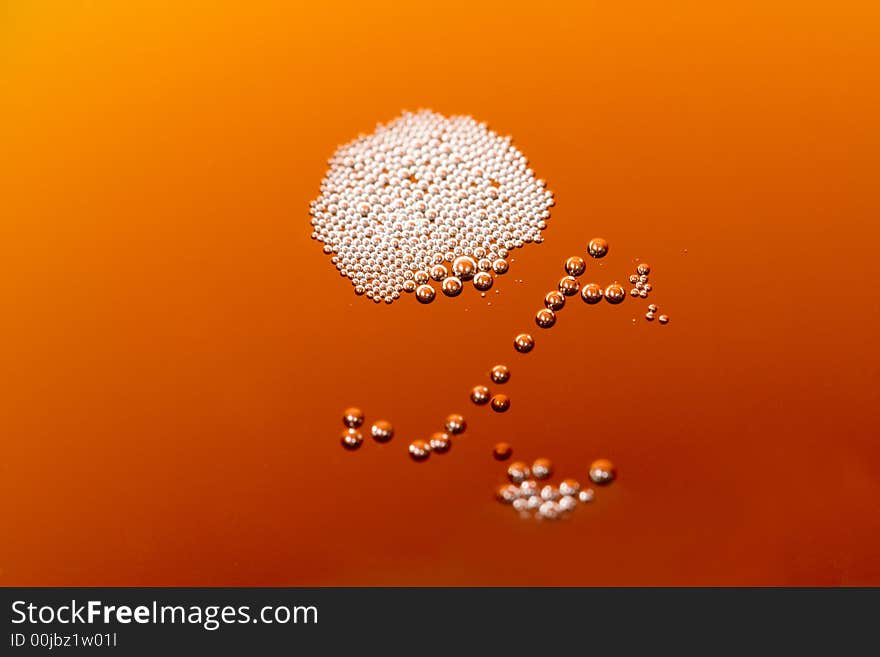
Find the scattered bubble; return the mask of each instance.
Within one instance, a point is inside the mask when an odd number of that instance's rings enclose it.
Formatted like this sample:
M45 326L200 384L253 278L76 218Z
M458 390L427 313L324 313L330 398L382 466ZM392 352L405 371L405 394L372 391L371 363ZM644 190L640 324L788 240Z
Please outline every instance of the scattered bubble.
M626 295L625 289L617 283L612 283L605 288L604 294L605 300L614 305L621 303L625 299Z
M559 291L554 290L547 293L544 299L544 303L545 307L552 311L559 311L565 306L565 296Z
M554 312L547 308L545 308L540 310L536 313L535 322L541 328L547 329L552 327L556 321L556 316Z
M429 304L435 299L435 292L434 288L426 284L421 284L416 288L415 294L418 301L423 304Z
M655 318L655 313L651 311L648 311L645 315L645 319L648 321L653 321Z
M530 470L527 464L520 461L518 461L513 463L509 466L507 471L509 480L515 484L520 484L529 478L530 474Z
M459 256L452 262L452 269L454 276L463 281L467 281L472 279L478 271L476 261L469 256Z
M340 440L343 447L348 450L354 450L360 447L363 441L362 434L357 429L351 428L343 430L340 436Z
M492 287L494 280L491 274L481 271L474 276L473 283L476 289L484 292Z
M576 256L571 256L566 261L564 267L568 275L576 277L582 275L586 268L586 264L583 258Z
M497 275L503 275L508 271L509 267L508 262L502 258L498 258L492 262L492 268L493 272Z
M390 422L383 420L378 420L371 426L371 435L377 442L384 443L389 441L393 438L394 432L393 427Z
M441 282L442 281L449 276L448 270L445 266L441 264L433 265L430 271L430 275L431 279L437 282Z
M576 278L572 276L565 276L558 282L558 288L561 293L566 296L571 296L576 295L580 287Z
M444 279L441 285L441 288L444 294L449 297L455 297L459 295L463 288L462 282L458 277L451 276Z
M467 425L463 416L459 414L450 414L445 421L445 427L448 432L454 435L462 434L466 429Z
M344 410L343 415L343 423L346 427L353 428L358 428L364 423L364 413L360 408L354 407L349 407Z
M500 413L504 413L509 409L510 405L510 400L506 395L502 394L497 394L491 398L491 407L495 412Z
M508 367L504 365L496 365L491 370L490 377L493 382L499 384L503 384L510 380L510 372Z
M593 488L588 488L584 490L581 490L578 494L578 500L582 503L588 503L594 500L595 494Z
M431 448L427 442L423 440L419 439L412 441L408 448L409 453L412 459L416 461L422 461L426 459L430 456Z
M604 293L601 287L595 283L588 284L582 289L581 294L583 301L591 305L598 303L602 300Z
M649 304L648 309L651 312L656 313L659 309L657 305L655 304Z
M651 267L646 263L640 263L637 267L637 273L641 276L647 276L651 271Z
M500 461L504 461L510 458L513 454L513 450L511 446L507 443L503 442L498 442L495 446L493 450L493 456L496 460Z
M438 453L446 453L451 447L451 440L449 434L442 432L436 432L429 437L428 445L431 451Z
M515 350L521 353L528 353L532 351L534 347L534 340L531 335L524 333L517 335L514 341Z
M561 494L569 496L572 495L576 495L580 489L580 483L574 479L568 478L563 480L560 484L559 489Z
M658 322L663 325L667 324L669 322L669 318L668 315L662 314L658 316Z
M593 238L588 245L588 252L591 257L596 258L602 258L608 253L608 244L606 240L602 238Z
M489 402L490 398L490 391L488 387L481 385L477 385L471 390L470 397L472 402L478 405L483 405Z
M531 469L533 475L536 479L543 480L549 478L552 474L553 470L552 463L548 458L539 458L534 461Z
M590 479L595 483L603 485L610 483L616 478L616 470L612 462L606 459L598 459L591 464L589 472Z
M565 495L561 497L558 503L560 509L564 512L569 512L573 510L577 506L577 502L576 498L570 495Z

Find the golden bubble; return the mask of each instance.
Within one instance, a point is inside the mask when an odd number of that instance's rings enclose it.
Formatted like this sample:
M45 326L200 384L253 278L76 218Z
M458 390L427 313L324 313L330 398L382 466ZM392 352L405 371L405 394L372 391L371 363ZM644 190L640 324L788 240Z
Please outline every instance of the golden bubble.
M463 288L462 281L456 277L448 277L442 281L441 287L444 294L449 297L455 297L459 295Z
M418 301L423 304L429 304L435 299L435 292L434 288L426 284L421 284L416 289L415 294Z
M530 470L527 464L520 461L512 463L508 468L507 473L510 481L515 484L520 484L530 477Z
M502 394L497 394L491 398L491 407L495 412L502 413L506 412L510 406L510 400L506 395Z
M572 276L565 276L558 282L558 288L561 293L566 296L572 296L578 293L579 285L577 279Z
M432 267L430 271L430 275L431 279L435 281L440 282L447 278L449 274L448 270L445 266L441 264L437 264Z
M590 479L595 483L604 485L612 482L616 477L616 469L612 462L606 459L598 459L591 464L589 472Z
M494 280L491 274L482 270L474 276L473 283L475 288L480 291L484 291L488 290L492 287Z
M549 478L553 472L552 462L546 458L539 458L534 461L531 470L533 475L536 479L541 480Z
M586 268L586 264L583 258L576 256L571 256L566 261L564 267L568 275L577 277L583 274Z
M534 349L534 340L530 334L523 333L516 336L514 342L515 350L521 353L528 353Z
M458 414L450 414L445 421L445 427L448 432L455 435L463 433L466 429L466 421L462 415Z
M508 263L504 258L499 258L492 262L491 266L494 273L498 275L503 275L508 271L509 267Z
M626 297L626 291L619 283L612 283L605 288L604 295L607 302L615 305L621 303Z
M364 423L364 413L360 408L354 407L349 407L344 410L342 419L345 426L351 428L358 428Z
M561 310L565 304L565 296L559 291L554 290L547 293L544 299L544 305L549 309L553 311Z
M452 271L455 277L463 281L467 281L472 279L476 273L478 269L476 261L469 256L459 256L452 262Z
M437 432L432 434L428 442L431 451L438 453L446 453L450 449L452 444L449 434L442 432Z
M651 267L646 263L640 263L637 267L637 273L641 276L647 276L651 271Z
M536 314L535 321L538 326L545 329L551 328L556 323L556 315L552 310L545 308L540 310Z
M511 446L507 443L503 442L498 442L495 446L493 450L493 456L496 460L500 461L504 461L510 458L513 454L513 450Z
M583 301L591 305L598 303L602 300L604 294L603 291L599 285L595 283L592 283L585 285L581 292L581 296Z
M377 442L384 443L389 441L393 438L394 432L391 423L385 420L378 420L371 426L371 435Z
M510 372L508 367L504 365L496 365L491 369L490 376L493 382L500 384L506 383L510 377Z
M669 322L669 318L668 315L662 314L658 316L658 322L663 325L667 324Z
M357 429L349 428L342 431L340 435L340 441L343 447L348 450L354 450L359 448L363 441L362 434Z
M602 238L594 238L590 240L587 251L592 258L602 258L607 254L609 246L606 240Z
M428 458L431 452L431 447L426 441L417 439L417 440L412 441L408 448L408 451L412 459L416 461L422 461Z
M473 402L478 405L485 405L490 399L490 391L488 387L481 385L477 385L471 390L470 397Z

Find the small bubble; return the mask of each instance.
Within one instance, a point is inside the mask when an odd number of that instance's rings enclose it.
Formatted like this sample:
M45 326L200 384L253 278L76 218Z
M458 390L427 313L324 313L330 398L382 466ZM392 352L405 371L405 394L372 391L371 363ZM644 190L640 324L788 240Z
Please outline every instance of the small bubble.
M602 485L611 483L616 477L616 470L612 462L606 459L598 459L591 464L589 472L590 479L595 483Z
M583 301L591 305L598 303L602 300L604 292L599 285L595 283L588 284L582 289L581 294Z
M648 296L648 290L644 289L642 289L639 293L639 297L643 299L646 299Z
M491 274L484 272L479 272L474 276L473 283L476 289L484 292L492 287L494 280Z
M498 413L503 413L507 411L510 407L510 403L509 399L506 395L502 394L498 394L493 396L491 400L491 409Z
M514 345L517 352L524 353L528 353L532 351L534 347L534 340L531 335L525 333L515 336Z
M378 420L371 426L371 435L377 442L384 443L389 441L393 438L394 432L393 428L390 422L383 420Z
M445 427L448 432L455 435L463 433L466 429L467 425L463 416L459 414L450 414L445 421Z
M567 512L572 511L577 506L577 502L576 498L570 495L565 495L561 497L558 503L559 506L562 511Z
M552 311L559 311L565 306L565 297L561 292L553 290L547 293L544 299L544 303L545 307Z
M416 461L423 461L430 456L431 448L427 442L423 440L418 439L413 441L408 447L408 451L412 459Z
M342 421L345 426L351 428L358 428L364 423L364 413L360 408L354 407L344 409Z
M419 285L427 284L430 279L429 273L423 270L420 270L414 273L414 281Z
M446 453L451 447L451 440L449 434L442 432L435 432L429 439L428 444L431 451L438 453Z
M549 478L552 474L553 470L552 463L548 458L539 458L534 461L531 469L533 475L536 479L543 480Z
M454 276L463 281L471 280L474 277L478 270L476 261L469 256L459 256L452 262L452 269Z
M557 503L553 501L545 501L539 508L538 512L540 517L545 519L552 520L559 518L561 511Z
M648 310L651 312L656 313L659 309L657 305L652 303L648 305Z
M655 313L650 311L648 311L645 315L645 319L648 321L653 321L655 318Z
M528 479L520 482L518 494L521 497L530 498L535 496L539 496L539 490L538 483L534 480Z
M568 275L576 277L582 275L586 269L586 265L584 259L577 256L571 256L566 261L564 267Z
M561 495L559 490L554 486L550 485L546 485L541 489L540 496L544 501L555 501L559 499Z
M349 428L342 431L340 435L340 441L343 447L348 450L354 450L359 448L363 441L362 434L357 429Z
M409 280L405 280L402 286L404 292L411 293L415 291L417 287L417 285L414 280L410 279Z
M547 329L552 327L556 321L556 316L554 312L547 308L545 308L540 310L536 313L535 322L541 328Z
M626 295L625 289L617 283L612 283L605 288L604 295L606 301L612 304L619 304L625 299Z
M635 288L632 288L630 291L630 296L634 297L638 297L640 292L639 289Z
M441 288L444 294L449 297L455 297L459 295L463 288L462 282L458 277L451 276L444 279L441 285Z
M527 508L533 510L539 508L543 502L539 495L533 495L527 498Z
M508 367L504 365L496 365L491 370L490 377L493 382L499 384L504 384L510 379L510 372Z
M577 480L570 478L565 478L560 484L559 488L561 494L566 495L576 495L580 489L580 484Z
M496 460L500 461L504 461L510 458L513 453L513 449L508 443L500 442L495 445L493 449L493 456Z
M608 253L608 244L606 240L602 238L594 238L589 242L587 251L592 258L602 258Z
M637 267L637 273L642 276L646 276L651 273L651 268L649 264L645 263L640 263Z
M634 285L639 282L639 277L637 274L633 274L629 276L629 282Z
M651 292L653 288L652 289L652 284L648 283L644 283L643 286L643 290L647 292Z
M520 484L524 481L527 480L530 475L530 471L527 464L520 461L512 463L508 468L507 473L510 481L515 484Z
M474 404L483 405L489 402L490 398L490 391L488 387L482 385L478 385L471 389L470 398Z
M662 314L658 316L658 322L663 325L667 324L669 322L669 318L668 315Z
M581 490L578 494L578 500L582 503L588 503L594 500L595 494L593 488L587 488L589 489Z
M423 304L429 304L435 299L435 292L434 288L426 284L422 284L417 287L415 294L418 301Z
M558 282L558 288L561 293L566 296L571 296L576 295L580 287L576 278L572 276L565 276Z
M447 278L449 274L448 270L443 264L437 264L432 267L430 271L430 275L431 279L435 281L440 282Z
M510 504L519 497L519 489L515 486L511 484L502 484L497 487L495 493L496 499L500 502L507 504Z
M503 275L508 271L509 267L507 261L502 258L498 258L492 262L492 271L497 275Z

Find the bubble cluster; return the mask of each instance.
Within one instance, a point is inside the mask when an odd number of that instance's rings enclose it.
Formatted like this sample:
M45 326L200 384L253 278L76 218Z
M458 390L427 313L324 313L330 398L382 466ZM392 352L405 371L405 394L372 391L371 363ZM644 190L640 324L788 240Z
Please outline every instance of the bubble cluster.
M555 200L530 168L524 155L505 138L468 116L447 117L425 110L404 115L340 147L329 161L329 169L321 185L321 195L310 204L312 238L322 243L324 252L335 257L334 267L361 293L377 302L391 303L399 297L405 282L435 265L470 258L461 271L472 278L477 271L476 259L487 259L494 274L507 272L506 258L510 250L543 241L541 235Z
M559 519L574 511L580 505L591 502L594 498L593 488L582 489L580 482L571 478L564 479L558 486L548 483L540 483L542 479L546 479L553 474L548 459L536 459L531 469L524 462L517 462L510 465L506 471L510 483L500 485L496 488L495 497L501 504L509 505L523 517L541 520L554 520Z

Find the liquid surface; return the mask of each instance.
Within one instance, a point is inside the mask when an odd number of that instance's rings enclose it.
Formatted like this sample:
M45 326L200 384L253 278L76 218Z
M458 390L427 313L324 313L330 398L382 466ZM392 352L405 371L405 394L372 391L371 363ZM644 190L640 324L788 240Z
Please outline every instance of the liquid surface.
M880 211L876 188L880 109L878 8L870 3L754 3L622 4L536 11L530 2L493 7L388 3L368 10L353 3L246 3L235 10L132 1L124 3L12 3L3 20L2 180L0 441L1 584L286 585L389 584L880 584L880 444L877 440L879 304L872 286ZM388 306L357 296L310 237L308 209L336 146L420 105L448 115L467 113L514 140L557 198L542 244L511 252L509 269L482 298L470 281L456 299L437 292L427 306L407 294ZM569 477L595 490L595 498L553 525L524 522L493 495L513 458L528 463L552 457L555 486ZM570 296L558 324L546 332L535 326L534 315L572 254L586 259L581 285L626 283L624 303L590 305ZM469 426L448 453L413 464L406 447L443 430L446 415L465 412ZM340 448L341 412L353 404L364 411L363 443L355 452ZM467 393L480 382L514 401L506 414L472 404ZM587 469L596 458L610 458L619 474L611 486L592 485ZM650 300L628 296L638 257L650 263ZM393 423L395 437L384 445L370 438L369 427L382 418ZM527 356L514 351L511 339L526 331L539 342ZM601 234L611 246L601 260L586 255L587 242ZM498 362L510 367L511 381L498 387L486 374ZM491 452L498 441L514 445L511 461L498 463ZM551 558L574 547L581 556L560 569ZM521 554L545 555L523 570ZM450 47L452 33L469 47Z

